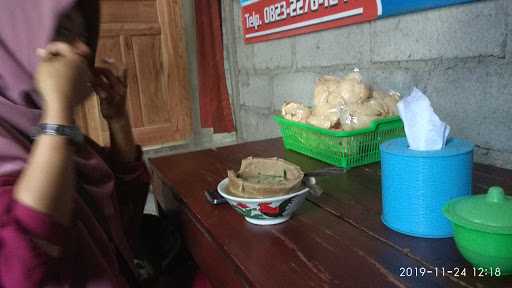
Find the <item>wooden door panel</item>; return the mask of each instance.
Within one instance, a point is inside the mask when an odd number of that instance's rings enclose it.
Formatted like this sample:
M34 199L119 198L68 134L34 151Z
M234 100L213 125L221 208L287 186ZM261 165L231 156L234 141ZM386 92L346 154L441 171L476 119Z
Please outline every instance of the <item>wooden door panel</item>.
M160 21L165 29L162 29L162 49L167 52L162 54L165 86L167 87L170 104L172 108L172 114L175 121L175 129L182 139L190 138L192 134L192 102L189 84L186 47L185 46L185 33L182 15L182 0L157 0Z
M145 126L142 119L142 106L141 102L135 58L133 51L133 46L131 41L131 37L122 36L121 41L123 49L123 53L126 67L127 71L127 102L131 123L133 128L141 128Z
M155 1L101 1L101 18L102 23L120 23L125 22L132 23L134 22L139 23L143 23L147 22L152 23L158 23L158 15Z
M100 36L97 54L97 65L102 65L101 60L105 58L111 58L117 63L127 68L127 107L136 140L140 144L144 146L160 145L175 142L182 142L192 136L192 103L188 78L184 31L181 10L181 0L121 0L111 1L101 0L101 15ZM78 123L83 130L99 143L105 145L109 142L107 125L101 116L98 99L91 97L79 110L76 117Z
M165 124L165 125L150 127L140 128L134 129L135 138L140 145L148 147L155 147L168 144L179 144L184 142L187 138L185 133L183 129L173 126Z
M161 29L160 24L156 23L106 23L102 25L102 36L125 35L125 36L132 35L130 36L139 35L161 35Z
M144 126L150 126L161 125L170 121L169 108L169 97L163 94L162 71L161 67L160 38L153 36L137 36L132 38L133 50L134 54L138 80L142 110L142 117Z

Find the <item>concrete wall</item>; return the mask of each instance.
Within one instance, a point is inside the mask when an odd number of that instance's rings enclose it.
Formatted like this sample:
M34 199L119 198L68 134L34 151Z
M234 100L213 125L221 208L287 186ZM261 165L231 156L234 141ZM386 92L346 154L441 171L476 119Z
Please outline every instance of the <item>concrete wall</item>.
M248 141L279 136L278 128L271 119L271 115L279 110L284 100L295 100L311 104L315 80L324 74L345 74L357 66L369 82L383 88L396 90L404 96L415 86L427 94L439 116L452 127L452 135L469 139L477 145L475 156L476 161L512 169L512 17L512 1L502 0L491 0L393 17L372 22L267 42L245 45L242 40L240 22L240 6L238 0L223 0L223 20L228 82L240 141Z

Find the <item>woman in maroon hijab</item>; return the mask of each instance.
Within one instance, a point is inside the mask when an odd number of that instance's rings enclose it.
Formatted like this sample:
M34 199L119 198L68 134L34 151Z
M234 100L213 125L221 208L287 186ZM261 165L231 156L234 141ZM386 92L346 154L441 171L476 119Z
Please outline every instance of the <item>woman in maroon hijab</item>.
M133 261L133 243L135 228L142 213L148 185L147 172L141 158L140 148L135 145L125 107L126 90L122 79L113 75L109 70L92 68L98 33L98 2L89 0L82 1L66 0L0 0L0 9L0 287L40 287L44 286L89 287L135 287L139 286ZM88 138L82 138L73 121L73 110L91 94L93 89L100 98L102 113L109 125L111 144L109 149L100 147Z

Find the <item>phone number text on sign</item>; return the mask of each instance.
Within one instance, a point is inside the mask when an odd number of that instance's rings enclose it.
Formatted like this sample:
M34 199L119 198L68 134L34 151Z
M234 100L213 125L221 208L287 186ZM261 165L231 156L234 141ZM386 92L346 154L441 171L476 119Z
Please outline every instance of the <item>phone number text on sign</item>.
M288 8L286 1L282 1L276 4L268 6L264 8L264 23L271 23L277 21L286 19L288 16L292 17L299 16L309 11L317 11L322 3L326 8L328 7L338 5L338 0L290 0L290 5Z
M257 42L279 38L346 25L367 21L377 18L378 13L377 0L284 0L279 1L271 0L257 0L255 1L249 1L242 5L242 24L245 42L250 43Z

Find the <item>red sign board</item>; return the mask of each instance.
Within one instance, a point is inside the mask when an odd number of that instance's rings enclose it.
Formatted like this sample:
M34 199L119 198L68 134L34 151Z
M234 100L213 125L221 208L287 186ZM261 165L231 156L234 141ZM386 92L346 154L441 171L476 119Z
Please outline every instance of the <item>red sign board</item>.
M247 43L253 43L321 30L363 22L365 22L376 19L381 12L380 0L252 0L242 1L242 9L241 13L244 41Z

